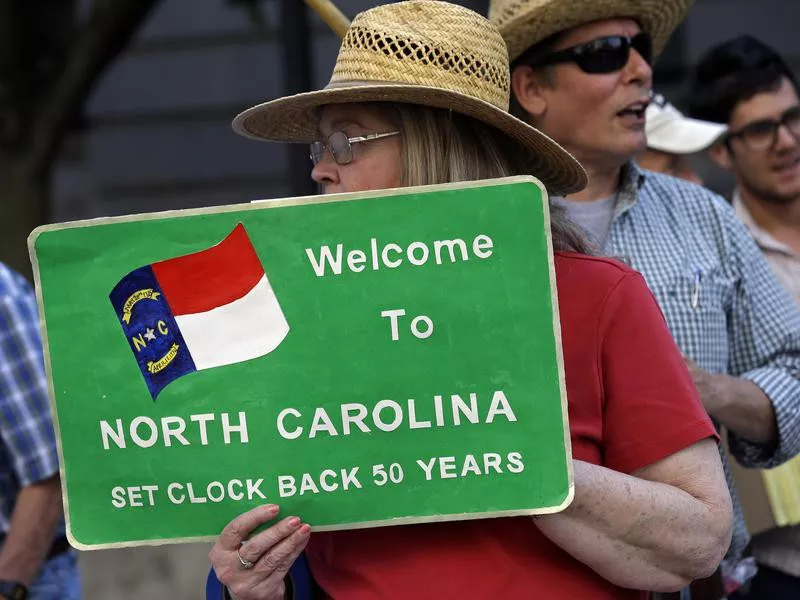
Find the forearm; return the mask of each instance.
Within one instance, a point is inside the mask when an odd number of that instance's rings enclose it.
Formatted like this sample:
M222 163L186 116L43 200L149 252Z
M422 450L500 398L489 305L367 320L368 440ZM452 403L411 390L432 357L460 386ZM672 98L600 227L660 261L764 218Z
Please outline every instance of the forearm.
M761 389L749 380L718 374L710 375L708 402L703 398L710 415L730 431L751 443L765 445L778 443L778 432L774 408L771 401Z
M678 590L693 579L709 575L721 560L730 540L730 508L707 503L676 487L630 476L575 460L575 501L562 513L542 517L536 521L542 532L557 545L610 581L623 587L661 591Z
M8 532L0 552L0 579L12 579L28 584L32 582L51 545L55 531L61 519L62 511L61 490L59 478L55 476L44 481L22 488L18 496Z

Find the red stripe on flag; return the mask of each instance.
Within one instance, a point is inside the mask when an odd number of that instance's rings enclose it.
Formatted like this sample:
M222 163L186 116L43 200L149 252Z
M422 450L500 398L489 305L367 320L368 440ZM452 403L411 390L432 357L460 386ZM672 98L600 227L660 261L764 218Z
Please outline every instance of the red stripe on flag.
M225 239L215 246L199 252L154 263L152 267L159 284L174 315L192 314L206 311L229 303L246 295L265 274L261 264L244 227L240 222Z

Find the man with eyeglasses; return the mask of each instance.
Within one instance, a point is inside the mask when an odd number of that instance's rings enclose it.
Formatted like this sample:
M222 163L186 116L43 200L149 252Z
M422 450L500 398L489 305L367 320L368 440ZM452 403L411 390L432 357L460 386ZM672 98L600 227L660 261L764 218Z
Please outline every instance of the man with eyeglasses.
M800 306L800 100L797 81L781 57L761 42L749 36L741 36L711 49L698 64L691 85L688 107L693 116L727 124L730 130L722 143L714 146L709 154L717 164L733 173L737 186L733 199L734 209L750 230L779 279Z
M692 116L729 125L729 133L709 153L715 162L733 173L737 183L733 199L733 208L752 234L778 279L800 306L800 100L797 80L782 58L766 45L749 36L741 36L717 46L708 51L698 64L691 82L688 106ZM748 594L740 594L741 598L800 599L800 525L766 531L754 537L751 549L759 564L759 571ZM791 476L797 470L781 470L765 473L765 477L773 480Z
M718 425L727 429L731 453L746 467L770 468L786 461L800 452L800 312L774 277L757 246L724 200L700 186L666 175L641 170L632 160L646 148L645 113L651 98L652 64L692 5L692 0L491 0L489 14L505 38L512 63L511 82L514 113L555 139L577 158L589 174L589 185L580 193L559 200L604 253L627 261L644 275L689 366L705 406ZM734 536L722 570L728 590L742 580L740 567L749 538L730 472L723 456L735 511ZM692 586L693 599L724 597L723 578L717 576Z

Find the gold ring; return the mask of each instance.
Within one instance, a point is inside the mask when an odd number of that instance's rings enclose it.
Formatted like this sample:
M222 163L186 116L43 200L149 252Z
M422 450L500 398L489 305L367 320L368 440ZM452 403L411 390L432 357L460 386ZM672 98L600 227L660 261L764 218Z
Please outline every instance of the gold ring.
M240 554L238 549L237 548L236 553L236 554L242 569L249 569L253 568L254 564L254 562L244 559Z

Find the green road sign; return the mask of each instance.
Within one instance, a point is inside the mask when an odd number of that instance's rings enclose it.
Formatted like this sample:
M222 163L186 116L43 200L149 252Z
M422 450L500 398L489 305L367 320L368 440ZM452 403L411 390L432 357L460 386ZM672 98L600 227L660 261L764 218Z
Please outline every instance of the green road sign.
M261 503L279 503L283 514L297 514L317 530L543 513L564 509L572 499L571 455L566 425L566 402L546 198L542 185L531 177L486 182L278 201L106 219L42 227L31 235L30 243L45 334L47 367L59 442L69 536L75 547L92 548L214 537L231 518Z

